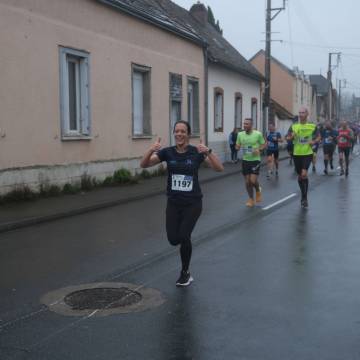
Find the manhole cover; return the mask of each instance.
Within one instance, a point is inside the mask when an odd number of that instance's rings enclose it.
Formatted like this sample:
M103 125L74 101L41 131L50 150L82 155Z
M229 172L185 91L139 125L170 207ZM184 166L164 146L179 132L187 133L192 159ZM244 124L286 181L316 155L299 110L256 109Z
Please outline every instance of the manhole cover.
M74 310L87 310L110 309L132 305L137 303L142 300L142 295L138 292L125 287L121 287L119 288L97 288L81 290L70 293L64 298L64 302Z
M46 294L41 298L41 302L47 306L50 310L62 315L69 316L105 316L143 311L154 308L163 304L165 300L162 295L158 290L128 283L104 282L102 283L92 283L66 287L52 291Z

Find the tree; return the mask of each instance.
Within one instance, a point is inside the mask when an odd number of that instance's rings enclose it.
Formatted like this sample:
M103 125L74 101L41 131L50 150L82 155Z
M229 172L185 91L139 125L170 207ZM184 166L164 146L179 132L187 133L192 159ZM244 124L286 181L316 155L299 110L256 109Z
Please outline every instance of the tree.
M223 34L223 31L220 27L219 20L217 20L215 27L216 30L221 34Z
M208 22L214 26L215 26L215 19L214 15L210 6L208 6Z
M208 6L208 22L221 34L223 34L223 31L220 26L219 21L219 20L216 21L212 10L210 6Z

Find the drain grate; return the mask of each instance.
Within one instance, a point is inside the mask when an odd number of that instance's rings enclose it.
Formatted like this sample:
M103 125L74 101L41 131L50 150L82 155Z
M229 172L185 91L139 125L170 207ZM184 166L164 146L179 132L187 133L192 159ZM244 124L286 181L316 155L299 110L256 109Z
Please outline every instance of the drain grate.
M138 292L125 287L121 287L117 288L92 288L75 291L65 296L64 301L73 310L86 310L109 309L120 308L136 304L142 300L142 295Z
M65 316L85 316L89 315L98 317L107 316L118 314L125 314L143 311L154 308L163 304L165 300L161 293L157 290L129 283L111 282L100 282L98 283L91 283L65 287L49 292L43 296L40 301L47 306L52 311Z

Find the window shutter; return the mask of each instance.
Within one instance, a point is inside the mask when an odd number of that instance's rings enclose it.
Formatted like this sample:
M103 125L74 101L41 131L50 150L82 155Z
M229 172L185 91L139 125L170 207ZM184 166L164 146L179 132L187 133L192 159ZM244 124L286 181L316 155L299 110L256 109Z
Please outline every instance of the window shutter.
M133 128L134 135L142 135L144 132L144 109L143 74L140 72L135 72L134 70L133 77L133 117L134 121Z

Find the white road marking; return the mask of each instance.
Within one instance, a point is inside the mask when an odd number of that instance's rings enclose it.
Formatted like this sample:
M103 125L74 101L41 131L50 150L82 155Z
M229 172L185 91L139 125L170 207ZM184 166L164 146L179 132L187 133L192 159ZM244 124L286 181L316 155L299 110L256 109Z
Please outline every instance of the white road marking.
M261 209L265 210L268 210L275 206L280 204L298 195L295 193L293 193L289 195L284 198L273 203Z

